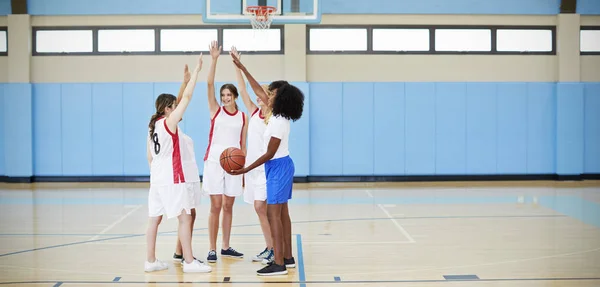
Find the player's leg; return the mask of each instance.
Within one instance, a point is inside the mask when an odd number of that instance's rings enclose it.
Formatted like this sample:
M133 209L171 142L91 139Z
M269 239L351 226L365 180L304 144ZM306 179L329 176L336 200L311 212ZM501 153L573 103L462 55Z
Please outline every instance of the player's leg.
M181 261L183 258L182 248L181 241L178 235L175 253L174 253L173 257L174 261ZM196 216L196 212L195 208L191 210L192 222L191 226L190 227L192 235L193 237L193 230L195 222Z
M147 250L147 262L152 263L156 261L155 252L156 242L158 227L162 219L162 214L161 216L149 217L147 231L146 230Z
M279 265L284 265L283 261L284 241L284 232L282 224L281 216L282 208L282 204L268 204L268 219L273 238L274 252L274 257L273 261Z
M211 272L212 268L196 260L193 255L192 247L191 243L192 239L192 228L191 228L193 219L191 214L187 214L184 210L178 217L179 224L178 227L178 236L181 241L182 251L184 259L183 266L183 272Z
M283 257L284 255L284 262L287 268L291 268L295 267L295 260L292 253L292 230L291 219L289 215L288 203L284 203L282 206L281 218L283 230L284 248Z
M224 180L225 174L219 163L209 162L211 161L205 161L204 166L204 171L202 188L203 192L210 195L210 199L211 205L208 220L209 241L210 247L207 258L208 262L213 263L217 261L216 244L219 227L220 216L223 202L222 199L225 188L225 184Z
M235 197L243 195L242 179L242 175L233 176L229 174L225 174L225 186L223 200L223 214L222 231L223 235L222 244L221 255L226 257L243 258L244 254L237 251L230 246L230 239L232 224L233 207L235 202Z
M148 201L148 213L149 217L147 231L146 230L147 252L147 259L145 263L145 271L148 272L163 270L168 268L167 264L157 259L155 250L156 248L156 243L158 227L162 220L162 217L165 212L163 203L161 200L156 188L151 187L149 192Z
M216 262L217 258L216 251L216 242L219 229L219 225L220 215L222 207L222 201L223 195L210 195L210 199L211 203L210 212L208 221L210 249L207 259L207 261L212 263Z
M272 260L274 255L273 252L273 241L270 227L267 215L267 207L266 200L255 200L254 203L255 210L259 218L259 220L264 237L266 245L265 251L257 256L254 261L263 261L263 264L267 264Z
M223 234L222 243L222 250L228 250L230 247L230 238L232 223L232 218L233 206L235 201L235 197L231 197L223 194L223 211L222 230Z
M258 262L263 262L263 264L267 264L272 258L273 252L272 238L267 216L266 191L266 182L264 171L257 171L256 169L244 175L245 182L244 195L244 201L249 204L253 204L265 239L266 247L254 256L253 256L252 261Z

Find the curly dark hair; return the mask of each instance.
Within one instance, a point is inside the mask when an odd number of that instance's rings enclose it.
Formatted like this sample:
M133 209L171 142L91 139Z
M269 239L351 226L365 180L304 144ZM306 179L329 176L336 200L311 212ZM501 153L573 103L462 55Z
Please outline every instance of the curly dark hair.
M297 88L297 87L286 82L286 83L277 88L277 92L272 105L272 116L280 116L289 120L295 121L301 118L303 110L304 100L304 96L301 90Z
M289 83L287 81L283 80L277 80L279 81L275 81L269 84L269 90L272 91L281 87L285 85L289 85Z

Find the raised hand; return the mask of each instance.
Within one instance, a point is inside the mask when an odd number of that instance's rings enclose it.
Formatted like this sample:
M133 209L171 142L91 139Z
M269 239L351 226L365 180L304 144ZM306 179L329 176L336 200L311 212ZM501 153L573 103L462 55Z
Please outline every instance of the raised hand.
M238 54L236 49L234 53L234 51L233 48L231 52L230 50L230 54L232 58L233 62L236 66L238 68L242 70L244 70L245 67L244 66L241 62L240 59L241 55L239 53Z
M195 69L195 72L199 72L202 68L203 62L203 55L201 52L198 59L198 62ZM188 81L189 79L189 70L188 72ZM186 66L186 71L187 69L187 64Z
M233 46L230 51L230 54L234 60L234 64L239 68L239 66L235 63L235 59L239 60L238 61L238 63L241 59L241 53L237 51L236 47L234 46Z
M214 59L218 58L221 52L222 48L220 45L219 47L217 41L212 41L210 46L209 47L210 53L213 59Z
M189 69L187 64L186 63L184 70L184 80L183 78L184 83L188 83L191 77Z

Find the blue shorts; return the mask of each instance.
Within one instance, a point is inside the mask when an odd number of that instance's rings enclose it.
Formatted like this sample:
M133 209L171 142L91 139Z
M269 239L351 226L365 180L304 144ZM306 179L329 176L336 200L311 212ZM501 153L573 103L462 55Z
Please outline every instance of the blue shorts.
M270 160L265 163L267 198L267 204L280 204L287 203L292 197L292 193L293 179L295 171L294 163L288 155L284 157Z

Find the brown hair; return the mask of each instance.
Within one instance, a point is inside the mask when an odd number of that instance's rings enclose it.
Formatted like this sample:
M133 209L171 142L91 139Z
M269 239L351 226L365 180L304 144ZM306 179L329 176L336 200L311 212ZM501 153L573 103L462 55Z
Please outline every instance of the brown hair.
M236 102L235 101L238 98L239 94L237 88L232 84L228 83L221 86L220 91L220 100L223 94L223 90L228 89L234 96L234 101L235 105L236 109L238 109L238 106Z
M150 138L154 134L156 121L165 114L165 110L167 107L171 107L175 102L177 98L174 95L170 94L166 94L162 93L164 94L159 95L157 99L156 98L155 106L156 110L155 114L151 117L149 125L150 130L149 132Z

